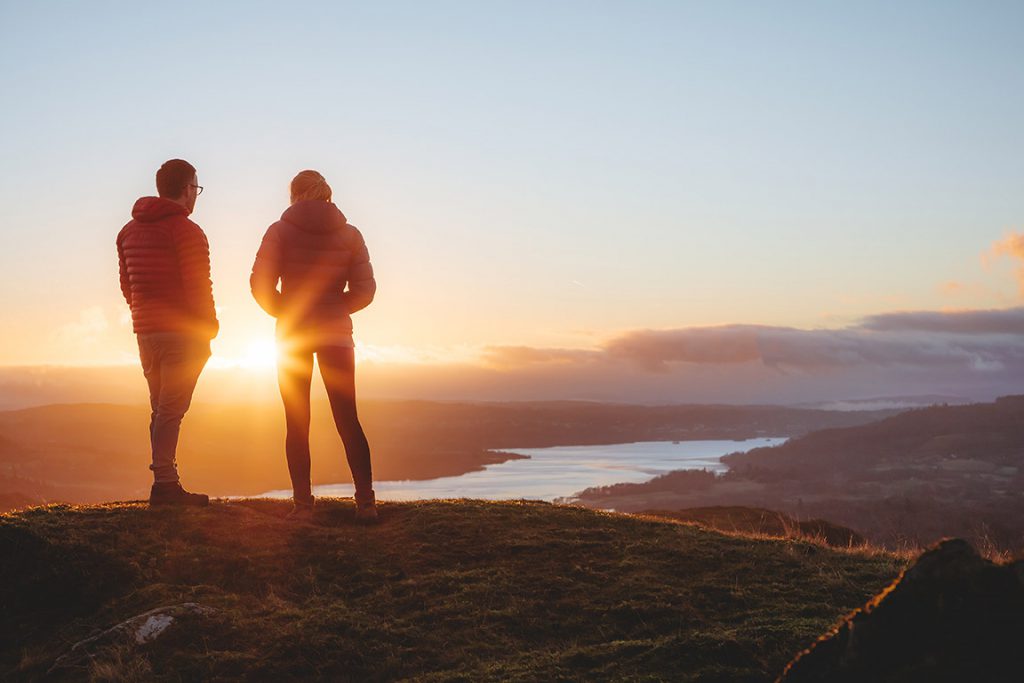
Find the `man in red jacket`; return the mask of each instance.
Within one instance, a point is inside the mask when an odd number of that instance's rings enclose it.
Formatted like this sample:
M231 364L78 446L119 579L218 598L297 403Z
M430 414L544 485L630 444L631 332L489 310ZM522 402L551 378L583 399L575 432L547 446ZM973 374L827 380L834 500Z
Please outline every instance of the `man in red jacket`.
M175 458L180 424L189 406L198 378L210 355L210 342L220 330L213 301L208 240L201 228L188 218L202 189L197 180L196 169L186 161L174 159L163 164L155 175L159 197L142 197L134 204L131 220L120 232L117 238L121 290L130 308L142 366L149 387L151 410L150 430L154 479L150 497L150 505L208 505L208 495L185 492L180 483Z

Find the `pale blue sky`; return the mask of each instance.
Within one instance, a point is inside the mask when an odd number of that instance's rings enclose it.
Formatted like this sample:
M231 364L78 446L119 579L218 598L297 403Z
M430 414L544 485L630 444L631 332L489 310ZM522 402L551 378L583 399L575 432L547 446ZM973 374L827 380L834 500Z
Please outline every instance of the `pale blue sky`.
M358 338L366 348L466 352L490 344L584 347L624 330L729 323L837 327L881 310L1009 306L1020 300L1008 263L986 272L978 257L1008 232L1024 229L1024 4L1013 2L581 2L303 3L0 2L0 129L1 304L21 334L0 344L1 363L100 362L132 357L133 344L117 289L113 239L137 196L153 193L152 175L163 159L180 156L193 162L206 189L193 218L208 232L224 332L215 351L235 358L272 326L248 296L247 272L264 229L285 209L287 181L300 169L317 167L333 185L339 205L365 233L381 284L378 302L356 320Z

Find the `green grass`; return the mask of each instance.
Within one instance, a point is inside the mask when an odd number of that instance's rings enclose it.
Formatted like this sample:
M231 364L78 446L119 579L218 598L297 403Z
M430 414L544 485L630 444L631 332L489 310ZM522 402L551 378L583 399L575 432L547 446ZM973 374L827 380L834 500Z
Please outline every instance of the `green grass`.
M494 503L462 500L381 505L381 524L371 528L354 524L352 501L323 500L313 525L294 525L282 519L289 506L280 501L246 500L190 510L151 510L139 503L34 508L0 518L0 680L40 678L71 644L154 607L192 601L218 609L215 615L182 620L148 646L103 646L79 667L62 672L67 679L116 680L585 680L771 681L798 651L891 582L907 559L880 552L835 550L809 542L726 535L687 524L536 503Z

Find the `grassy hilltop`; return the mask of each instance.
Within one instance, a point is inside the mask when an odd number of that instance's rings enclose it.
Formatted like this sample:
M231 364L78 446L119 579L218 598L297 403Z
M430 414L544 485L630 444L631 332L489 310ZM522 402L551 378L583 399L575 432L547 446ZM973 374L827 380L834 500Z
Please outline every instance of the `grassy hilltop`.
M890 554L835 550L809 542L722 534L688 524L537 503L450 501L381 505L382 524L368 528L355 525L351 501L325 500L313 525L294 525L283 520L288 504L270 500L244 500L188 510L151 510L139 503L34 508L0 517L0 680L30 680L43 677L74 644L153 608L193 603L212 609L180 617L153 641L138 646L123 638L102 638L71 653L48 677L57 680L582 680L773 681L793 655L890 583L906 562Z

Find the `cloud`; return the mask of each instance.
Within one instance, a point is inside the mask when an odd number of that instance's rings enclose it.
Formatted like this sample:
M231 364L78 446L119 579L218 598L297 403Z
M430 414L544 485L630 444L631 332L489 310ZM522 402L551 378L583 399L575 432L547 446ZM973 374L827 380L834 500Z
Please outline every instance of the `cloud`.
M939 292L950 297L961 295L967 291L967 287L964 283L957 281L952 281L952 280L940 284L938 287Z
M405 369L391 377L382 372L370 382L381 395L394 396L410 393L426 396L443 390L445 396L491 400L574 399L635 402L795 403L884 396L954 396L984 400L1020 391L1024 385L1024 307L1001 310L909 311L878 314L839 329L813 329L739 324L722 326L628 331L590 349L541 348L524 346L488 347L483 356L485 363L446 370L437 367L438 376L412 375Z
M1017 339L996 339L984 334L961 336L895 332L878 332L859 327L836 330L803 330L790 328L733 326L722 328L703 328L633 333L607 343L606 350L610 355L631 361L646 369L665 371L674 363L715 364L754 362L782 371L815 372L856 367L963 368L997 370L1024 359L1024 341Z
M574 349L562 349L538 348L523 346L491 346L484 349L482 360L489 366L500 368L519 367L528 365L545 364L568 364L586 362L595 360L600 354L593 351Z
M760 359L759 335L769 328L744 325L691 328L669 330L650 330L634 331L613 339L604 345L603 351L613 358L633 361L653 371L664 371L666 363L674 362L695 363L741 363Z
M994 243L990 250L990 254L994 257L1005 256L1010 256L1024 260L1024 234L1019 234L1011 232L1001 240Z
M1024 307L997 310L975 310L944 312L921 311L888 313L870 316L864 320L862 327L869 330L895 332L924 332L966 334L1024 334Z
M1021 262L1017 267L1016 274L1021 295L1024 296L1024 234L1018 234L1011 232L1001 240L994 243L983 259L987 262L1005 257L1017 260Z
M1024 307L1001 310L939 312L927 311L896 312L870 316L859 324L839 329L807 329L746 325L632 331L611 339L595 350L550 349L526 347L491 347L484 356L492 367L517 367L557 363L562 365L629 364L649 372L666 373L683 366L717 367L748 364L784 373L795 372L814 374L833 371L867 369L898 371L944 370L987 373L1013 371L1024 380Z
M102 306L93 306L80 311L77 320L65 324L58 329L58 337L79 344L88 344L97 342L110 327L105 311Z

